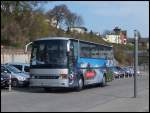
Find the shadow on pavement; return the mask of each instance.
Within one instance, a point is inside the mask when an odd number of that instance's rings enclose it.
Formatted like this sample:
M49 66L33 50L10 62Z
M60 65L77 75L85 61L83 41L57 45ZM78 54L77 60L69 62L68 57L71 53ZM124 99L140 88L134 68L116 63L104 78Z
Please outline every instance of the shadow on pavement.
M30 87L14 87L13 86L12 91L22 92L29 93L55 93L60 94L67 93L76 92L80 92L78 91L74 88L52 88L48 90L44 90L44 88L40 88ZM83 90L88 90L96 88L100 87L98 88L104 88L97 85L87 85L89 86L85 86ZM3 91L6 90L4 91L8 91L8 89L4 89ZM110 86L108 85L104 87Z

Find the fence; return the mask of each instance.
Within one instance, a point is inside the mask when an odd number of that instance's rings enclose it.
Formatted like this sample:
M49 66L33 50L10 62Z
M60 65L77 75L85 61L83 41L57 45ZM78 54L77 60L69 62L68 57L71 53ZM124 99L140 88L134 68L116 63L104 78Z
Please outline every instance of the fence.
M23 63L29 63L30 61L30 52L29 52L25 54L23 49L15 50L17 49L1 49L1 64L8 63L12 63L16 62Z

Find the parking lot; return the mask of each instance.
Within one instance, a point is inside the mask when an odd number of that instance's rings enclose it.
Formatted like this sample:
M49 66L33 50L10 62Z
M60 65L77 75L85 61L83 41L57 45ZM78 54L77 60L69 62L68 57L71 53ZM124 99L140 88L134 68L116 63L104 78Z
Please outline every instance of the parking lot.
M123 78L114 80L111 82L105 87L91 86L87 87L83 90L81 92L77 92L73 90L68 89L66 90L62 89L58 90L54 90L47 92L40 88L32 89L34 88L16 88L14 89L10 92L8 92L8 89L1 89L1 111L4 112L27 112L31 111L38 112L44 112L48 111L52 112L63 111L61 112L74 111L126 111L149 111L149 79L149 73L144 72L142 76L138 76L137 81L137 98L133 98L133 89L134 79L132 78Z

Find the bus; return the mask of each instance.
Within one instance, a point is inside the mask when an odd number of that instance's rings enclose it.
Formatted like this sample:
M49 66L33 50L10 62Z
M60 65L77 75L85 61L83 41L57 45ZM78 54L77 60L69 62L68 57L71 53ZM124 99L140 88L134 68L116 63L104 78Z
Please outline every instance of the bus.
M106 86L106 75L101 69L101 67L114 65L111 62L113 58L113 50L112 46L109 46L91 42L81 40L72 38L64 37L46 37L48 38L44 38L38 39L26 45L26 52L29 45L32 45L30 64L30 86L33 87L41 87L45 89L46 90L53 87L74 88L78 90L82 90L84 86L92 84L98 84L102 86Z

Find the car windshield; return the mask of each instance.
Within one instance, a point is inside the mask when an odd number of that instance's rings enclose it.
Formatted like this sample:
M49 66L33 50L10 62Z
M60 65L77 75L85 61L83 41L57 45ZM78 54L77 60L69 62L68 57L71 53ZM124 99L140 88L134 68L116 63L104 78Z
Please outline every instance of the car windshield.
M62 68L67 66L67 41L65 40L41 40L39 41L35 41L33 44L32 48L31 63L31 68L35 68L39 67L42 68L59 68L63 67Z
M131 69L127 68L122 68L125 70L129 71Z
M118 71L118 69L114 67L110 68L112 71Z
M20 73L21 71L13 66L9 65L7 65L6 68L11 72L16 73Z

